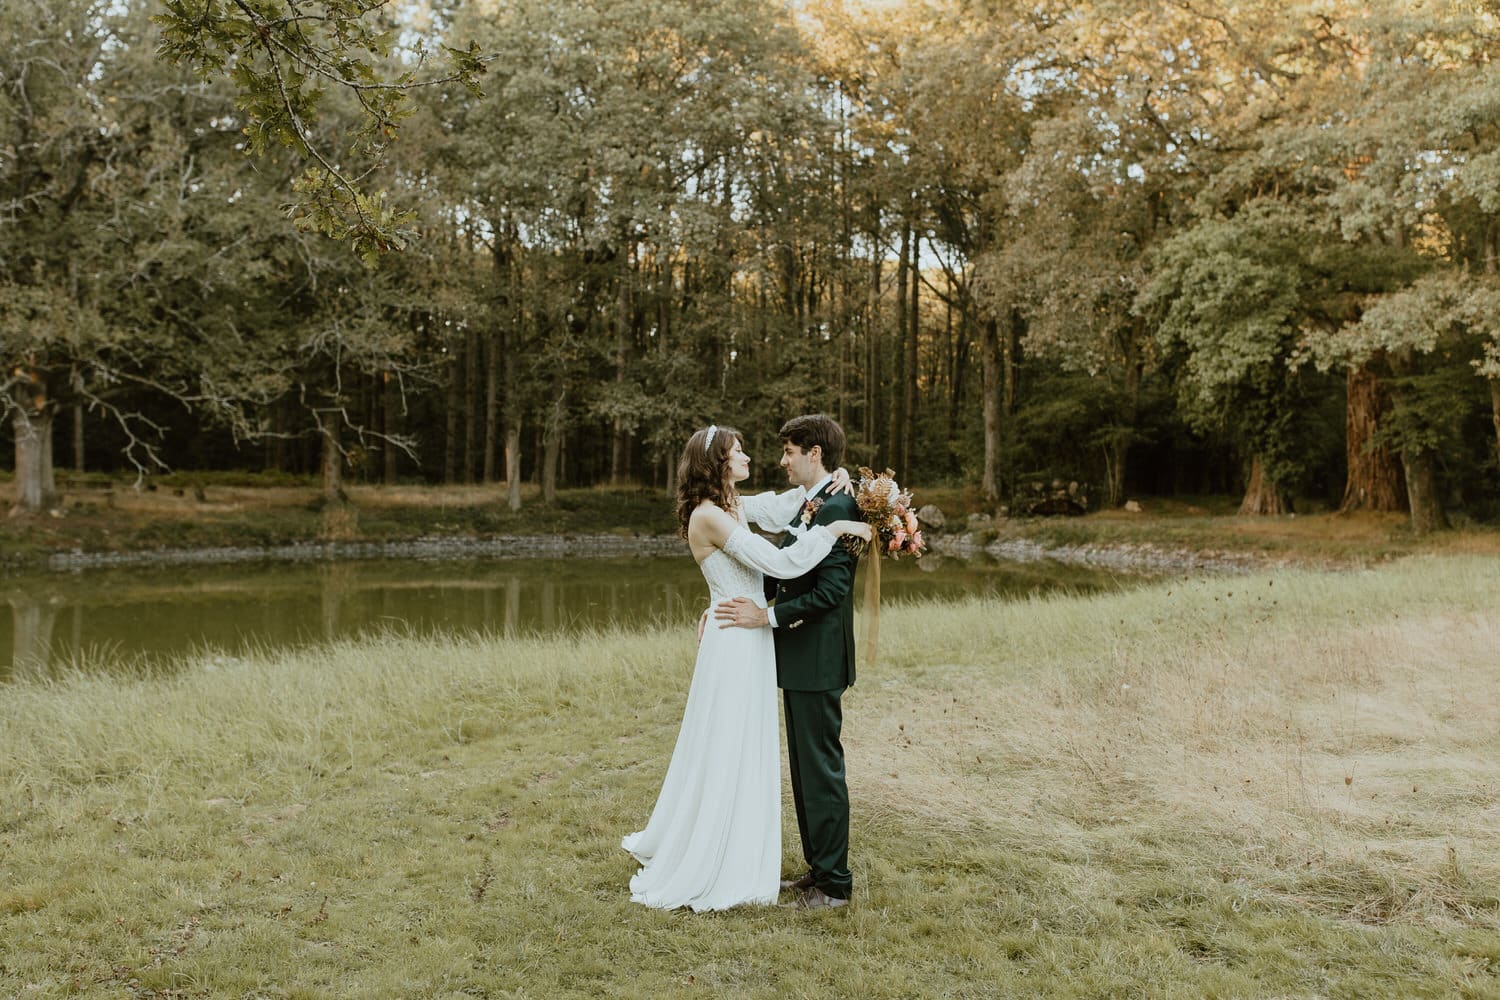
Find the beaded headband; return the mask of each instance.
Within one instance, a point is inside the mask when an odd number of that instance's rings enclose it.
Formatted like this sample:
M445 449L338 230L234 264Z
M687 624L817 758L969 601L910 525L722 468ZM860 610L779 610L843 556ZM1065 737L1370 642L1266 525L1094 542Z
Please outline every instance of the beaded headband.
M711 425L708 429L705 441L705 455L709 452L712 442L717 431L717 425Z

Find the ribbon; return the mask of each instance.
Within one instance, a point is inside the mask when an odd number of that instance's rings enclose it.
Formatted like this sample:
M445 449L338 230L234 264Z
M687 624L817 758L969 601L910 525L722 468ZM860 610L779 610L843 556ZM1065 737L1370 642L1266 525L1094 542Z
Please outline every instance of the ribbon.
M875 667L877 660L880 593L880 566L882 559L878 532L872 539L868 546L870 565L867 571L864 602L866 617L866 626L865 647L867 651L867 670Z

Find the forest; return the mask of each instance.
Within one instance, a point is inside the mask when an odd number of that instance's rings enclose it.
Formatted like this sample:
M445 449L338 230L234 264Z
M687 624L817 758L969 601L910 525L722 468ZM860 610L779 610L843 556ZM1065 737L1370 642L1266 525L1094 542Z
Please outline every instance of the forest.
M682 442L709 421L742 429L759 484L775 483L776 428L797 412L830 412L848 431L850 466L890 467L909 483L971 485L998 508L1035 483L1078 482L1094 510L1139 496L1235 494L1245 515L1320 509L1406 511L1416 532L1500 516L1500 26L1493 3L1053 0L737 0L7 0L0 8L0 401L8 444L0 456L23 511L54 506L69 476L198 470L317 476L332 495L344 482L497 483L514 507L528 481L549 501L559 488L619 483L670 490Z

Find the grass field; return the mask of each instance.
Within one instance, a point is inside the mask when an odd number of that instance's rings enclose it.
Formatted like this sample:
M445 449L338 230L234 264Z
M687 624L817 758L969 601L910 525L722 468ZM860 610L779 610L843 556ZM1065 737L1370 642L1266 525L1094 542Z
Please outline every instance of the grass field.
M1108 596L886 608L881 657L845 699L856 903L832 914L759 907L708 915L652 912L627 901L632 862L616 845L648 815L676 733L693 653L690 634L650 632L514 641L388 639L316 652L192 664L165 677L89 677L0 688L0 995L27 997L1500 997L1500 562L1480 557L1424 557L1343 573L1280 570L1230 579L1175 580ZM794 871L795 832L787 809L787 872Z

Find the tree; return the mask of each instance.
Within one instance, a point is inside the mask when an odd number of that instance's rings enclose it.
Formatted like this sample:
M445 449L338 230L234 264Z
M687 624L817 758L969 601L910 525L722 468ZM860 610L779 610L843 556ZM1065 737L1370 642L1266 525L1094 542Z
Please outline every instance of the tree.
M15 436L19 510L36 512L58 501L52 455L57 415L72 412L78 442L85 410L112 423L123 438L123 455L141 473L162 465L156 446L162 426L130 392L158 392L191 362L156 326L173 323L172 301L150 301L164 274L183 258L182 234L198 155L218 141L217 128L189 128L189 119L210 120L214 99L209 89L157 71L150 53L155 40L142 5L113 3L66 4L37 0L17 0L0 11L0 150L0 196L9 216L0 231L0 416L9 416Z
M302 5L265 0L164 0L165 11L153 19L163 27L159 52L174 63L187 66L205 80L228 76L238 92L237 107L245 114L249 153L260 154L277 147L288 147L313 163L295 185L303 199L296 216L303 226L347 241L368 264L384 251L406 245L414 217L409 209L389 205L383 190L367 191L365 186L398 133L399 124L411 114L410 91L457 81L477 91L485 60L474 43L466 49L441 45L449 73L425 79L418 76L429 55L423 41L401 53L402 67L391 73L389 58L400 29L400 8L389 0L322 0ZM329 89L352 98L359 108L358 124L349 134L356 140L347 153L365 168L358 174L340 165L345 155L334 150L338 140L317 133L316 125Z

